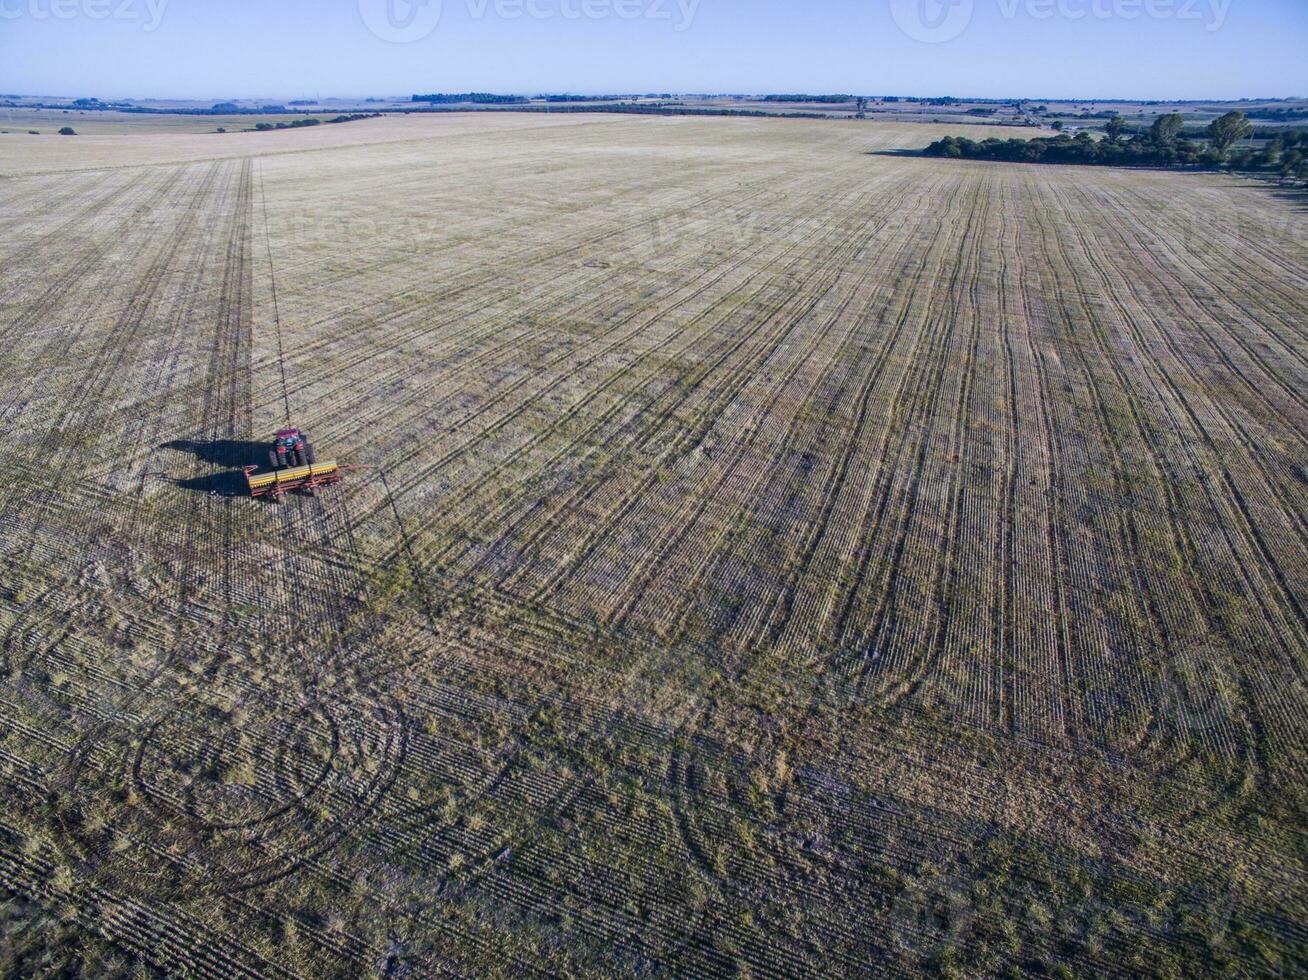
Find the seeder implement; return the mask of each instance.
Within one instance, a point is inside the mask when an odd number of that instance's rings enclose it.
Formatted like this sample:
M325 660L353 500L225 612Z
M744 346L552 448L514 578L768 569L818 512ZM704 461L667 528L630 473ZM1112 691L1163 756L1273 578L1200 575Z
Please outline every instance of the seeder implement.
M342 469L335 461L329 461L257 474L258 466L246 466L244 470L248 491L252 497L272 496L277 501L287 493L303 490L311 494L321 487L332 485L341 481Z
M244 466L243 471L248 492L253 497L270 497L278 503L289 492L304 491L312 495L320 488L336 484L341 480L342 474L360 468L356 466L343 466L334 461L317 462L312 447L297 429L287 429L278 432L268 454L270 470L260 473L257 465Z

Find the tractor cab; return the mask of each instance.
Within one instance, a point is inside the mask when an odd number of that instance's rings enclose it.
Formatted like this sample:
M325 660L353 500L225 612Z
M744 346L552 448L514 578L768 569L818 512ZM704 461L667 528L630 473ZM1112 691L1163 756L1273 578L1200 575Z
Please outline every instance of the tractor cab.
M312 465L315 461L313 448L304 437L298 428L287 428L277 432L268 453L269 463L272 469L277 470L289 467L299 467Z

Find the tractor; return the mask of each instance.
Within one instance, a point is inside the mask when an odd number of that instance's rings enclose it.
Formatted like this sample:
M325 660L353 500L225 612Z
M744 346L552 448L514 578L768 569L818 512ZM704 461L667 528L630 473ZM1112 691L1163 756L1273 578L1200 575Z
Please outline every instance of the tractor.
M287 428L277 432L272 445L268 451L269 472L259 473L257 464L243 467L248 492L254 497L269 497L277 503L288 493L301 491L314 496L319 488L334 485L340 481L342 473L360 468L356 466L342 466L334 461L317 462L313 447L297 428Z
M287 428L277 432L272 445L268 452L270 468L276 470L292 467L312 466L316 460L313 446L307 441L298 428Z

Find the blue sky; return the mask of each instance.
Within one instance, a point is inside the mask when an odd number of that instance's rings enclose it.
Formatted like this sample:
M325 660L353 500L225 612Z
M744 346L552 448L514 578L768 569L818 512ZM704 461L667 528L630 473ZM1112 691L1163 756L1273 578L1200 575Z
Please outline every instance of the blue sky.
M414 6L399 0L0 0L0 92L98 97L279 98L405 94L417 91L576 92L832 92L1048 97L1220 98L1308 95L1308 0L725 0L429 0Z

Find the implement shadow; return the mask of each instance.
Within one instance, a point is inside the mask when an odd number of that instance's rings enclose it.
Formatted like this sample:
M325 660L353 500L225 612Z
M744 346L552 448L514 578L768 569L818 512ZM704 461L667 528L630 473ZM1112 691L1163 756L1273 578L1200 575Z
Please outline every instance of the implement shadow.
M182 452L194 456L201 462L224 468L225 472L218 472L186 479L176 479L172 482L182 490L221 496L245 496L247 492L242 467L266 462L267 444L240 440L216 440L212 441L176 440L165 444L161 448Z
M1284 185L1269 187L1271 196L1293 207L1295 211L1301 212L1308 211L1308 185L1298 187Z

